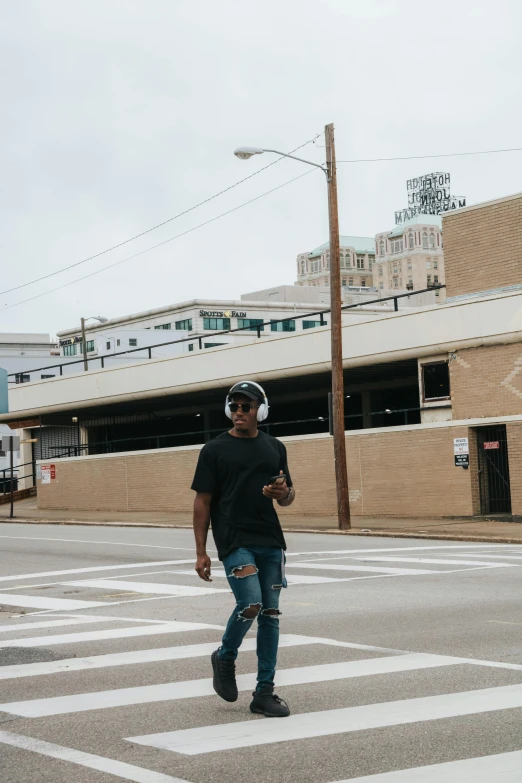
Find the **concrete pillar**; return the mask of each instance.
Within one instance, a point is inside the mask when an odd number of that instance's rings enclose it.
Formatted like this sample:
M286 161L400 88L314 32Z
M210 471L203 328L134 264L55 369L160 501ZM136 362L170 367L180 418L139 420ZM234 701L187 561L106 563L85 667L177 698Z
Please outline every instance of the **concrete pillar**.
M20 452L20 458L18 462L19 467L18 474L21 477L18 482L18 489L26 489L34 486L32 471L32 460L33 456L32 443L24 443L32 438L32 431L28 429L22 429L17 431L21 441Z

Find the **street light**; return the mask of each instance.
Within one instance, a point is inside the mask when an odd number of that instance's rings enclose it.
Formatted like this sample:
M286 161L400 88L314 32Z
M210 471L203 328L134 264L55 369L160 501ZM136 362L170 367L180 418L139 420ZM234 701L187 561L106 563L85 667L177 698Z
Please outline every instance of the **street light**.
M87 353L86 340L85 325L86 321L91 320L97 320L101 324L105 323L109 320L105 317L95 316L93 317L81 318L82 346L83 355L84 363L84 371L88 371L88 364Z
M325 127L326 153L326 166L275 150L246 146L237 148L233 153L239 158L244 160L266 152L272 153L317 167L325 172L327 184L330 243L330 281L331 303L331 344L332 378L331 410L338 512L338 524L340 529L350 529L350 518L349 491L346 463L346 453L344 415L344 389L342 351L342 312L339 233L336 166L334 132L333 123Z

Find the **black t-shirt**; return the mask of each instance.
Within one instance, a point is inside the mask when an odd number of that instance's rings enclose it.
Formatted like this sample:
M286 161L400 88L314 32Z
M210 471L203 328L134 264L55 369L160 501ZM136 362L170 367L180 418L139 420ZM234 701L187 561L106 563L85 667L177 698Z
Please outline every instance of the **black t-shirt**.
M192 486L196 492L212 493L211 512L212 531L220 560L237 547L262 546L286 548L286 544L273 501L262 494L262 488L282 470L287 477L288 486L293 485L288 470L286 448L279 440L259 430L256 438L241 438L225 433L206 444L201 450Z

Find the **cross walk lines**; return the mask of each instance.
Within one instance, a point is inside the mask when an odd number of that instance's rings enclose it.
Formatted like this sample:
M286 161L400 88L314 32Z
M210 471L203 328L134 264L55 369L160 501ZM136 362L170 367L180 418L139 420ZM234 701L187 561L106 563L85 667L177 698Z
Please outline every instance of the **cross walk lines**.
M84 609L105 606L104 602L98 602L36 596L8 593L0 593L0 605L13 606L25 608L64 610Z
M311 575L304 575L291 574L287 576L287 581L289 585L298 584L318 584L339 582L344 580L339 578ZM212 569L212 578L226 578L225 571L220 569ZM193 570L177 570L172 573L192 576L199 578Z
M509 685L500 687L353 707L292 715L283 721L267 719L230 723L126 738L131 742L187 755L195 755L295 740L306 739L364 730L422 722L522 707L522 685Z
M328 564L312 562L301 562L297 563L287 563L285 568L313 569L328 570L371 572L375 573L401 575L424 575L441 573L440 571L423 569L389 568L383 566L375 567L356 564Z
M88 567L76 569L70 569L55 571L49 571L0 577L0 581L15 581L52 576L59 576L71 574L89 573L92 572L136 569L153 567L167 565L177 565L194 563L194 558L189 559L162 561L155 561L122 565L100 566Z
M0 633L15 631L29 631L59 627L64 627L85 624L91 624L101 622L113 621L118 618L95 618L78 617L72 618L52 620L43 622L34 622L26 624L0 625Z
M493 780L499 780L503 783L519 783L522 779L522 751L515 751L506 753L461 760L415 768L389 772L337 781L337 783L489 783Z
M162 594L182 597L199 596L225 592L230 592L227 588L226 590L208 587L198 587L183 585L179 585L168 583L144 582L107 579L93 579L95 580L76 581L68 582L68 586L86 587L95 589L98 588L105 588L147 594Z
M467 560L434 558L426 557L416 557L376 556L366 555L362 557L356 557L353 559L372 562L389 562L412 563L437 564L444 565L464 565L477 566L500 567L517 567L517 564L507 563L501 563L486 561Z
M95 641L102 641L113 639L132 638L142 636L149 636L206 629L216 629L223 630L222 626L210 624L190 622L174 621L156 626L135 626L131 627L63 634L46 637L35 637L18 639L0 640L0 648L15 647L41 647L44 640L46 647L50 646Z
M208 696L214 693L211 678L180 682L166 683L105 691L47 698L0 704L0 711L25 717L41 717L140 704ZM277 677L278 686L296 685L415 670L454 665L460 661L452 657L424 654L412 654L408 655L385 657L278 670ZM243 691L253 690L256 684L256 673L237 676L238 690Z

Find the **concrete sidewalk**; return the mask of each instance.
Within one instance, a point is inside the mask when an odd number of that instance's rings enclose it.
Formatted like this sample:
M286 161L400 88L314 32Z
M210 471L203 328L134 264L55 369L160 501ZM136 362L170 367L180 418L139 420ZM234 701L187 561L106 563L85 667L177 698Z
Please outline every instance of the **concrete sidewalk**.
M367 535L397 537L512 543L522 543L522 524L494 519L389 518L353 517L351 531L338 531L336 517L312 517L283 515L281 519L283 529L288 532L316 532L343 535ZM14 508L15 522L37 523L159 527L192 527L192 515L187 513L179 514L167 512L132 512L96 511L74 512L58 510L38 510L36 503L36 497L17 501ZM0 506L0 522L9 522L9 506Z

